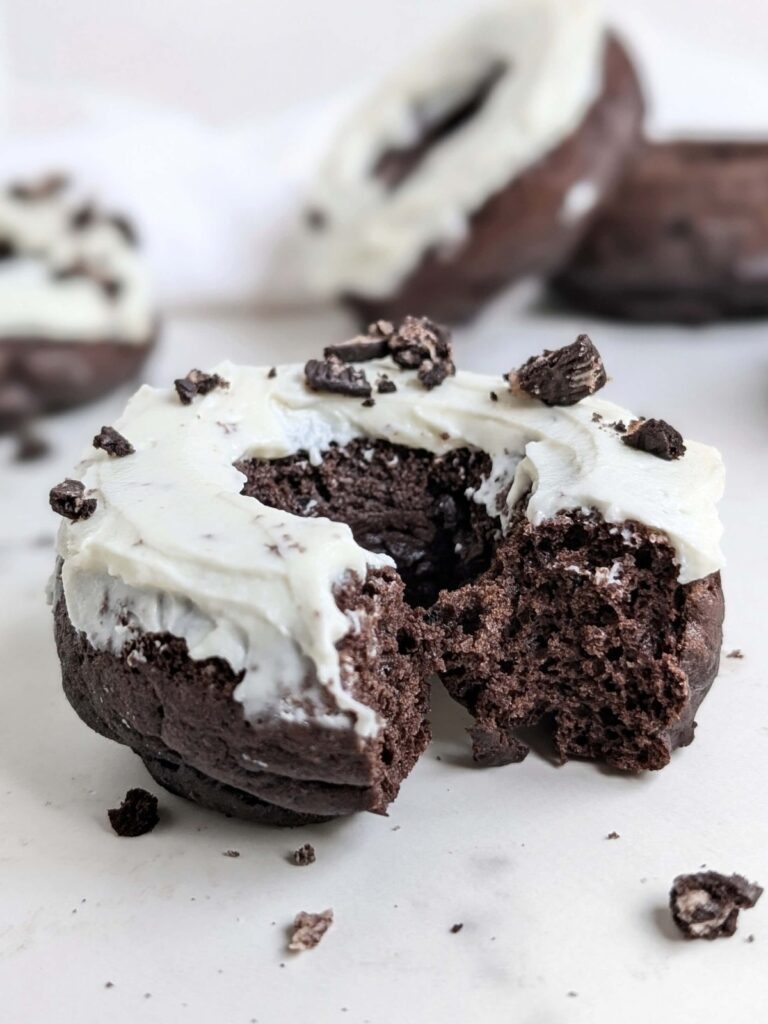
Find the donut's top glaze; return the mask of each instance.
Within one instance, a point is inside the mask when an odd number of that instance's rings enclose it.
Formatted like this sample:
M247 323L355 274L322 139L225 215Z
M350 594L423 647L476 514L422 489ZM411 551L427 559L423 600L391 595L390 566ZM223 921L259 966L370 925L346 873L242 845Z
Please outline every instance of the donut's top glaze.
M723 466L717 450L688 440L685 457L669 462L626 446L612 424L633 419L628 411L592 396L570 407L550 407L512 394L500 378L462 372L427 392L412 371L402 370L389 358L363 364L369 380L385 372L398 388L365 406L358 398L310 391L301 366L280 366L273 376L266 369L222 364L215 370L230 386L216 388L184 405L173 389L140 388L115 426L136 450L120 459L90 448L77 473L97 507L89 519L63 523L59 537L63 587L71 620L97 648L119 651L132 630L170 633L185 638L192 658L219 656L244 675L235 692L249 717L267 712L300 721L315 693L320 717L332 725L353 726L361 736L376 735L380 725L375 713L355 700L344 686L336 643L360 624L338 610L333 591L349 572L364 576L368 568L391 564L387 557L361 549L347 526L324 518L296 517L241 494L245 477L233 465L244 457L276 458L306 450L309 461L320 460L328 445L366 436L440 454L459 447L476 447L492 457L492 473L472 497L498 515L497 498L507 492L502 529L512 507L523 498L527 517L536 525L563 509L596 508L608 522L638 521L666 536L676 551L683 584L721 568L720 524L715 505L723 488ZM338 713L327 714L328 696Z
M84 197L78 195L63 177L51 176L40 181L12 183L0 191L0 339L92 342L90 341L147 342L153 333L154 313L147 278L130 223L122 217L105 213Z
M429 250L454 248L465 239L470 217L490 198L575 132L600 91L605 34L598 0L505 0L474 16L433 48L410 57L396 74L364 102L335 138L308 199L307 255L310 277L319 293L326 295L352 294L376 299L393 294ZM575 194L562 213L567 220L596 199L589 182L577 182Z

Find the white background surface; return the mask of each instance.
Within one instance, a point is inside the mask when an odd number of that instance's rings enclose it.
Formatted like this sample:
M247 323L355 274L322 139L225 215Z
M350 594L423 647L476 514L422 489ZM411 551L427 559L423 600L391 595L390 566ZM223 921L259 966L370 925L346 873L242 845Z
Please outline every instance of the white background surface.
M434 716L435 742L412 774L387 819L366 814L345 822L290 831L268 831L208 813L160 791L163 819L152 835L122 840L111 834L105 814L133 784L156 788L131 752L89 733L64 701L42 591L50 569L55 518L46 508L47 489L66 474L97 428L116 416L122 395L48 424L57 452L36 466L8 468L9 444L1 448L0 565L5 595L0 637L0 990L8 1022L268 1024L292 1020L420 1024L507 1021L517 1024L640 1024L647 1021L757 1023L767 1016L768 899L743 916L735 938L710 944L684 942L671 926L665 902L672 877L703 865L768 882L768 712L765 583L768 553L765 437L768 433L768 328L762 324L691 332L629 329L563 316L517 319L507 300L458 341L460 365L491 372L515 365L531 352L561 344L586 327L597 341L613 379L607 395L647 415L666 415L687 434L721 446L730 472L726 501L726 649L743 648L745 660L724 660L720 677L700 713L696 741L660 773L628 778L579 762L558 769L534 753L521 765L483 771L471 768L464 712L439 696ZM189 366L224 356L260 362L304 357L350 329L340 316L328 313L312 319L175 321L149 372L152 381L165 383ZM286 954L286 929L297 911L334 908L337 920L318 949L298 956ZM300 870L285 861L286 854L307 840L316 845L318 863Z
M112 835L105 814L133 784L154 786L133 754L90 733L64 702L42 591L51 567L55 518L47 508L47 489L65 475L97 429L117 416L126 393L48 424L56 452L36 466L12 466L10 443L0 445L0 1020L16 1024L271 1023L295 1020L418 1024L501 1021L516 1024L602 1024L607 1021L756 1024L768 1016L768 898L743 917L735 938L711 944L684 942L670 926L665 900L673 875L706 865L768 883L768 719L766 605L768 483L768 324L689 331L619 327L566 316L532 317L503 302L458 342L461 366L500 373L541 347L562 345L584 328L592 332L614 379L607 396L647 415L664 415L690 436L717 444L726 456L726 650L740 646L745 660L727 660L700 714L696 741L662 773L629 779L583 763L556 768L535 753L522 765L478 772L470 765L464 713L437 695L434 744L408 780L388 819L371 816L290 832L269 831L224 819L161 792L162 822L152 835L127 841ZM5 0L9 117L17 134L75 124L105 110L179 111L217 130L357 87L470 0L291 0L162 0ZM644 58L658 129L758 129L768 124L768 6L748 0L645 0L641 5L614 0L610 6ZM255 363L306 357L350 329L340 314L279 318L174 317L148 373L156 384L226 356ZM334 908L337 921L318 949L297 957L285 953L286 929L297 911ZM286 863L285 854L307 840L316 844L318 862L303 870Z

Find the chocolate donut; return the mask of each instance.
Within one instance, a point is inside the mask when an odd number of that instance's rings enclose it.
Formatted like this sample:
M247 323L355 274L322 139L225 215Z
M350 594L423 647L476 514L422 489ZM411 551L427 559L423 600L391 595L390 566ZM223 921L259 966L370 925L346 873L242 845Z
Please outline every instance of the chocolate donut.
M647 145L629 172L614 200L608 204L572 259L553 284L569 303L604 315L634 320L702 323L720 318L768 314L768 142L713 142L689 140Z
M394 321L414 310L453 324L473 317L491 296L522 276L551 273L563 264L583 236L597 208L617 183L638 143L643 111L641 91L631 61L617 39L607 36L594 0L509 0L478 15L433 50L414 57L366 103L340 131L311 191L305 220L310 279L320 296L345 299L366 322L381 316Z
M9 429L40 413L53 412L93 400L134 376L147 358L156 334L156 322L134 228L124 216L105 213L92 203L81 200L63 176L52 174L38 181L12 183L0 192L0 430Z
M363 810L383 812L428 741L426 678L435 670L475 715L477 760L495 764L526 753L516 729L551 717L560 756L590 756L631 771L664 766L673 748L692 740L692 717L717 672L722 614L717 500L722 488L722 464L715 449L683 439L660 421L635 421L626 410L593 396L607 378L589 339L531 361L507 379L454 371L447 334L428 321L409 319L397 328L379 322L368 335L326 349L325 358L269 370L223 363L212 373L193 372L168 389L141 388L113 428L101 430L78 473L51 491L52 507L63 516L54 596L56 635L67 697L90 727L133 748L161 784L202 804L257 820L287 825Z

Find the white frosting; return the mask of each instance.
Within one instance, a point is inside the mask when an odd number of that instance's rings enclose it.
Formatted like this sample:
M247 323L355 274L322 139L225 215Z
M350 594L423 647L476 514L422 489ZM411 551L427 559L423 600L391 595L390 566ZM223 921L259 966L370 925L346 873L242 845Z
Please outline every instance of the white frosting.
M0 240L13 244L16 255L0 260L0 338L43 338L48 340L146 342L153 332L154 314L146 271L137 249L112 222L98 210L93 222L75 230L70 220L83 205L83 197L76 197L68 187L48 195L31 198L16 198L10 189L0 192ZM91 269L97 276L116 282L117 292L111 297L95 279L81 275L55 279L56 273L79 264Z
M577 129L601 87L604 32L599 0L505 0L474 16L432 50L409 57L402 69L363 104L336 137L309 197L308 206L324 215L325 229L308 232L308 273L319 294L332 296L347 292L374 298L391 295L432 247L451 249L465 239L469 218L492 196ZM392 191L372 173L385 151L409 147L421 137L423 125L432 123L468 96L496 62L508 68L492 90L479 114L431 148L416 171ZM564 216L575 214L569 206Z
M97 648L119 651L132 630L169 632L186 639L192 659L219 656L245 675L234 693L251 719L266 712L299 720L320 713L328 723L353 727L363 736L375 735L381 725L375 713L350 696L354 665L341 665L336 644L348 633L362 630L361 615L343 615L334 601L333 588L351 572L363 577L369 567L391 564L387 557L362 550L347 526L322 518L299 518L240 494L244 477L232 464L246 457L277 458L305 450L315 463L333 440L342 444L356 437L378 438L439 454L468 445L490 454L492 474L472 496L495 516L498 496L512 483L505 512L530 490L525 513L535 525L566 509L595 508L611 523L635 520L666 535L676 551L683 583L708 575L723 565L719 544L721 529L715 505L723 488L723 466L717 450L688 440L684 459L667 462L627 447L606 423L633 419L630 412L594 397L567 409L512 396L499 378L462 372L432 391L425 391L413 373L384 360L363 364L371 382L382 371L397 383L397 392L379 396L372 408L357 399L308 390L301 366L283 366L271 380L266 369L223 364L215 370L231 384L183 407L173 389L140 388L115 426L135 446L135 453L120 459L90 448L77 473L98 504L92 518L62 525L59 536L63 585L72 621ZM608 566L603 583L614 583L616 567ZM317 684L308 688L303 683L314 666Z

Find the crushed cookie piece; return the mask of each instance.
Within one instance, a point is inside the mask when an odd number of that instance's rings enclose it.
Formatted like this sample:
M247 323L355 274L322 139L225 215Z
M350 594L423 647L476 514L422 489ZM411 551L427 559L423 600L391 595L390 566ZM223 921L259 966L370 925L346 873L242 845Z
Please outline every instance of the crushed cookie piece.
M615 831L611 831L606 837L607 840L616 840L620 838L620 834L619 833Z
M396 364L406 369L416 370L418 379L428 391L440 385L447 377L455 374L455 366L452 359L451 335L447 329L426 318L406 317L394 333L389 338L389 350Z
M270 368L267 374L267 379L275 379L277 376L277 370L274 366Z
M388 339L393 330L392 325L383 320L370 326L367 333L358 335L349 340L324 347L324 357L328 359L334 356L345 362L361 362L385 357L389 351ZM388 332L379 328L379 324L389 328Z
M319 913L302 912L296 915L290 940L288 944L288 949L297 952L309 950L317 946L333 922L334 917L332 908Z
M627 430L626 424L621 419L609 425L613 430L620 434L625 434Z
M108 816L113 829L120 837L137 837L152 831L159 821L157 798L142 788L133 788L128 791L119 808L108 810Z
M397 390L397 386L395 382L389 378L386 374L382 374L376 381L376 389L378 394L384 394L395 393Z
M673 427L664 420L652 419L634 421L629 426L628 431L621 439L623 443L630 447L650 454L666 461L676 460L684 455L686 450L682 435Z
M603 419L602 415L598 412L593 412L591 419L593 423L600 423Z
M327 391L353 397L370 398L372 389L364 371L352 365L345 363L335 355L323 360L311 359L305 365L305 375L307 386L314 391Z
M516 370L508 374L508 385L515 395L535 398L550 406L570 406L595 393L606 384L607 377L599 352L586 334L579 336L574 343L554 351L545 350L542 355L532 357Z
M216 388L227 389L231 385L217 374L208 374L194 368L185 377L174 380L174 386L182 404L189 405L197 395L205 396Z
M463 928L463 923L455 923L450 929L450 934L456 934L460 932Z
M100 433L95 436L93 440L93 444L94 448L104 450L110 456L119 458L124 457L135 452L133 445L115 429L110 426L102 426Z
M499 401L499 397L497 393L491 390L490 395L490 400L493 402L497 402Z
M754 907L763 892L761 887L736 874L726 876L713 870L695 874L681 875L675 878L669 899L671 912L676 925L688 938L712 940L722 937L730 937L735 933L740 910Z
M240 858L240 852L236 850L232 849L227 850L223 851L223 856L230 858Z
M499 767L513 763L519 763L526 757L529 752L528 746L510 734L497 730L493 731L484 729L476 725L469 730L472 742L472 756L475 763L483 767Z
M73 521L78 521L87 519L95 512L97 503L95 498L85 498L85 485L81 482L67 478L62 482L54 486L49 493L50 506L54 512Z
M726 654L726 658L731 659L735 659L740 660L744 658L743 652L739 649L734 649Z
M307 866L315 862L316 858L316 853L314 848L311 844L306 843L291 854L291 860L294 865L299 866Z
M375 406L375 401L372 397L366 399L361 403L363 407L371 408Z

